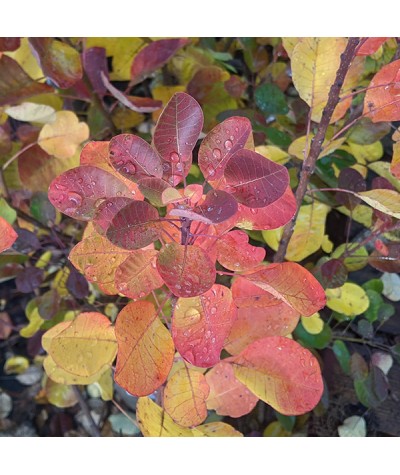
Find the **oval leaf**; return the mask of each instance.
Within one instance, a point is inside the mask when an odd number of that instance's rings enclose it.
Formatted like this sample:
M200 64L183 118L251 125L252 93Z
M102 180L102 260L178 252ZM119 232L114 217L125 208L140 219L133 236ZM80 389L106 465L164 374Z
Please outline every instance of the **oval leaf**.
M179 298L176 304L172 324L172 335L176 348L185 360L198 367L210 367L220 361L220 354L226 338L236 317L236 309L232 302L232 294L228 288L215 283L212 288L198 297L186 298Z
M289 183L289 176L286 168L270 160L255 152L248 150L240 150L229 160L225 168L224 174L227 186L224 190L234 194L237 201L251 208L261 208L269 205L279 199L284 194Z
M226 268L235 271L243 271L248 270L257 266L264 260L266 253L265 249L253 246L248 243L249 237L244 231L234 230L222 236L217 242L217 261Z
M184 427L192 427L200 424L207 418L207 407L205 402L208 396L210 389L203 374L185 367L172 375L164 389L164 397L163 401L165 410L175 422Z
M218 224L227 220L236 214L238 207L237 201L227 192L220 190L210 190L207 194L203 203L195 208L194 211L208 219L210 223Z
M118 352L115 376L115 381L127 391L136 396L142 396L150 394L164 383L172 366L175 351L171 335L159 319L155 307L150 302L144 301L130 302L118 315L115 326L115 331L118 343Z
M323 382L317 359L307 350L293 340L280 336L264 338L255 342L250 345L238 355L227 360L232 364L235 377L240 381L258 397L283 415L299 415L311 411L318 403L323 393Z
M175 243L169 243L160 250L157 260L157 269L167 285L174 294L179 297L193 297L202 294L210 289L215 282L216 274L215 266L203 249L197 246L186 246Z

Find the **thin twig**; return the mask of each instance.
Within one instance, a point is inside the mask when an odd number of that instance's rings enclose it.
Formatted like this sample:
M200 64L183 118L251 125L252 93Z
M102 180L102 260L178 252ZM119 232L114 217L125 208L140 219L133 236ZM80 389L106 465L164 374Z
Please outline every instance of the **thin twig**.
M87 418L88 419L90 436L94 437L101 437L101 434L98 427L94 421L87 403L78 387L74 385L75 386L72 386L73 389L79 404L83 412Z
M299 183L296 192L297 211L290 222L286 225L277 251L274 258L274 262L283 262L290 239L293 233L298 213L307 189L310 178L314 171L317 159L321 152L324 139L333 113L340 99L340 91L347 73L355 54L358 44L359 46L360 38L355 38L350 38L344 52L341 56L341 62L334 82L330 89L328 97L327 103L322 113L322 119L318 126L317 132L311 143L310 149L308 155L304 161L300 175Z

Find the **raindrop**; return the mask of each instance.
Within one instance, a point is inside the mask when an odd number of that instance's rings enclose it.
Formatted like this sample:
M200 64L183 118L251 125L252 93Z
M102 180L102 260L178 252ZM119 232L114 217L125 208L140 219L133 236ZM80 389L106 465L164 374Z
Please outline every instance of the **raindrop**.
M236 132L239 132L239 128L237 126L235 129Z
M216 340L214 336L211 340L211 343L214 344Z
M213 157L216 159L220 159L222 155L221 150L217 148L214 148L213 151Z
M82 197L80 194L71 191L71 192L68 193L68 199L73 205L77 207L81 206L83 198Z
M208 330L205 334L205 338L207 339L210 338L211 334L211 331Z
M208 350L205 346L202 351L203 351L204 355L205 354L209 351Z
M179 157L178 153L174 152L173 151L170 155L170 158L171 162L176 163L180 162L179 161Z
M135 174L136 170L136 167L131 162L127 162L124 167L121 168L121 172L127 174L131 175Z
M210 313L213 315L215 315L217 311L216 307L212 307L210 310Z
M232 141L234 140L234 136L232 134L230 137L231 142Z
M175 287L178 291L179 290L182 288L180 284L176 284Z
M182 164L181 163L177 163L176 168L177 171L182 171Z
M162 168L164 172L168 172L170 169L171 168L169 163L164 162L162 166Z
M258 211L257 209L251 208L250 210L251 214L255 215L259 212Z
M59 183L55 183L55 188L60 191L64 191L67 190L67 187Z
M226 140L224 144L225 148L228 150L230 150L232 148L233 144L231 140Z
M215 171L214 167L210 166L207 169L208 176L213 176L215 175Z

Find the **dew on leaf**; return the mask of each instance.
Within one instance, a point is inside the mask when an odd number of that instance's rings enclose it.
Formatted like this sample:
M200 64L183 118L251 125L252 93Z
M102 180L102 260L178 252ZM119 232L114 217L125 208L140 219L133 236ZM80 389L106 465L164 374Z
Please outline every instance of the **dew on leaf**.
M232 148L233 144L231 140L226 140L224 144L225 148L228 150L230 150Z

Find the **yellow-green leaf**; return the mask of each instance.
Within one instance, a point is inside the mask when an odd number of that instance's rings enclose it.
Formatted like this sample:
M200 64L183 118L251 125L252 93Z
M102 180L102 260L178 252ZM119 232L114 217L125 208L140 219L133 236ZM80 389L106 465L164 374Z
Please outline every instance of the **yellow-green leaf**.
M332 289L326 289L327 303L327 307L337 312L352 318L365 312L369 306L369 299L365 291L361 287L356 284L349 282L340 287Z
M351 216L353 220L363 225L368 228L370 228L372 224L372 214L373 210L369 207L365 205L359 204L352 211ZM341 206L336 209L343 214L350 217L350 213L349 209L344 206Z
M25 338L29 338L33 336L40 328L44 321L44 319L40 316L36 299L32 299L27 305L25 309L25 313L28 320L29 324L20 330L20 335Z
M98 380L91 384L91 386L95 387L99 392L101 398L105 401L109 401L113 399L113 388L114 384L113 375L111 368L107 368L101 375Z
M288 151L290 155L292 155L301 160L308 156L310 149L311 145L311 141L314 137L314 134L310 133L307 138L307 135L302 136L294 140L289 147ZM320 159L328 155L340 147L344 143L345 138L340 138L332 141L324 140L320 154L317 158Z
M354 194L362 199L365 202L375 209L398 219L400 219L400 195L397 191L386 189L376 189L357 193Z
M361 269L365 267L368 263L368 258L369 254L365 247L358 247L358 243L352 243L346 244L344 243L337 247L333 253L332 253L331 257L336 259L340 258L345 252L348 257L345 257L343 262L346 267L348 271L356 271Z
M63 408L71 407L78 403L78 399L77 398L74 389L70 386L57 383L48 378L46 382L44 387L46 396L49 402L54 405L58 407Z
M282 165L288 162L290 158L289 154L285 151L276 146L270 145L261 145L254 148L256 152L273 161Z
M243 437L242 433L238 431L228 424L223 422L218 421L216 422L211 422L197 427L193 429L193 433L197 436L199 436L198 432L199 433L207 437Z
M29 366L29 361L27 358L20 356L15 356L7 359L4 365L4 373L8 375L9 374L21 374L25 372L28 368Z
M55 114L55 110L51 107L46 105L41 104L37 104L30 102L24 102L19 105L6 108L5 112L12 118L20 121L29 122L35 122L43 124L53 122L56 118Z
M308 317L301 317L301 322L305 330L310 334L314 335L318 334L322 331L324 326L324 322L321 318L319 313L318 312Z
M374 162L378 160L383 156L384 152L382 142L378 141L371 144L362 144L362 145L351 142L349 142L349 152L356 158L357 162L364 165L369 162Z
M400 192L400 175L396 179L396 174L393 170L393 162L395 159L395 151L393 154L392 163L381 161L370 163L368 166L368 168L375 172L378 175L385 178L394 186L396 190ZM400 141L399 144L399 150L398 154L399 158L399 164L400 162Z

